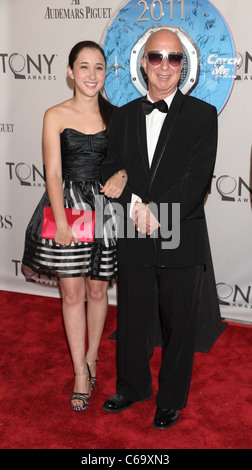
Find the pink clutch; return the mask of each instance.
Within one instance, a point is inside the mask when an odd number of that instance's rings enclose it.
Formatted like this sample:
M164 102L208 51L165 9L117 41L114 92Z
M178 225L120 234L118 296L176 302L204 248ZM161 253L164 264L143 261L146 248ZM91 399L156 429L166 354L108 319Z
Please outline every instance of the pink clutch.
M71 226L76 233L78 237L79 241L90 242L94 241L95 221L95 211L89 210L84 210L65 208L66 215L69 226ZM45 206L44 211L41 237L48 239L54 239L55 234L56 230L56 225L52 209L50 206Z

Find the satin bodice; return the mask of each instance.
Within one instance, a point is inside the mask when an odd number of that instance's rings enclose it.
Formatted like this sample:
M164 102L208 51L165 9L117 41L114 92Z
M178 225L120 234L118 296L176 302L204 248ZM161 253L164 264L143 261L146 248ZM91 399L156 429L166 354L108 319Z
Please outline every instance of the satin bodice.
M101 178L100 173L100 166L102 161L105 157L107 149L107 137L105 131L101 131L95 134L85 134L74 129L67 128L60 134L61 144L62 168L62 174L63 180L82 181L100 181Z

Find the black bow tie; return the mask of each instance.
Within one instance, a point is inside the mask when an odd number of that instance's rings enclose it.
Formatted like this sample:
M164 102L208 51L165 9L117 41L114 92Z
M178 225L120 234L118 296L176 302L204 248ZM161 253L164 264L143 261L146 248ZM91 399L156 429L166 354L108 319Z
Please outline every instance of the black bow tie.
M167 113L168 111L168 107L167 103L163 100L159 100L159 101L153 103L151 102L146 99L142 99L142 105L144 114L150 114L154 109L158 109L160 112Z

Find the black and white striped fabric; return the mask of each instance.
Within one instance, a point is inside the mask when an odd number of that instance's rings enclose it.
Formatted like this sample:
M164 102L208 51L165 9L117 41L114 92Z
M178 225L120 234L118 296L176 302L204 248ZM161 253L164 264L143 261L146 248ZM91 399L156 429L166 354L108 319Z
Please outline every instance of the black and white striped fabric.
M44 282L48 279L57 279L65 277L84 277L89 276L93 279L102 280L109 280L115 277L117 270L116 241L117 221L112 205L109 200L100 193L101 188L99 166L105 155L107 146L107 138L104 132L88 136L72 129L66 129L61 135L64 206L70 208L95 210L96 215L95 226L95 237L93 243L79 242L65 247L56 245L55 240L41 239L41 233L44 207L50 205L49 196L46 190L33 214L26 230L24 252L22 262L22 271L27 280L32 281Z

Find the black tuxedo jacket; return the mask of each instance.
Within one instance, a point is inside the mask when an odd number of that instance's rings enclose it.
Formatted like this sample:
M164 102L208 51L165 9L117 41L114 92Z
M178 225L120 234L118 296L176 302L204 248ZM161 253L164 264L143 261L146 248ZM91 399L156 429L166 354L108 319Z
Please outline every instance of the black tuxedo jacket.
M215 162L217 142L217 115L216 108L196 98L184 95L178 90L173 100L162 127L154 155L152 165L149 169L147 149L145 117L142 110L141 97L119 108L114 112L110 128L108 154L102 165L101 170L104 183L115 171L125 168L128 175L128 182L120 198L114 200L116 211L122 215L118 243L118 257L120 262L136 265L149 266L183 267L206 263L207 254L207 233L204 209L204 199L209 189ZM172 203L180 203L180 242L176 248L164 248L162 243L169 234L164 227L156 233L156 238L145 236L135 231L132 221L129 217L129 209L132 193L138 194L144 203L152 201L159 210L167 210L168 227L170 231L176 230L172 225ZM159 221L161 216L163 212L159 212Z

